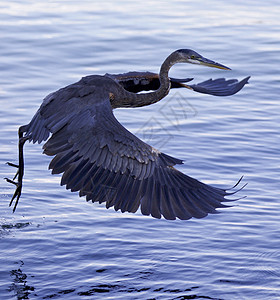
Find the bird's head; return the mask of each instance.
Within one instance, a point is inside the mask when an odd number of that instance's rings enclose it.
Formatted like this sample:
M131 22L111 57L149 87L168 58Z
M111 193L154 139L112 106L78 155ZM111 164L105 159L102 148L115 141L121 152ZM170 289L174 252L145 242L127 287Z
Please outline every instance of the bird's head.
M196 52L190 49L180 49L174 52L179 56L179 58L180 62L187 63L189 63L201 65L227 70L231 70L231 69L221 64L208 59L202 56Z

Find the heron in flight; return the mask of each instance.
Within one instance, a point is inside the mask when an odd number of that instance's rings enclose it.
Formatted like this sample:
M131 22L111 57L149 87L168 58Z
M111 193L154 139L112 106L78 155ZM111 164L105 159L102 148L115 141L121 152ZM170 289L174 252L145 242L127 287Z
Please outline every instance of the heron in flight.
M43 146L44 154L54 156L49 166L53 174L63 173L60 184L73 191L79 191L79 196L85 196L87 201L106 203L107 208L111 207L122 212L136 212L140 206L143 215L172 220L177 218L186 220L192 217L201 218L211 213L217 213L216 208L226 207L222 202L231 201L226 197L236 192L207 185L178 171L174 166L184 162L178 159L161 152L139 139L120 124L113 114L113 109L123 107L140 107L156 103L168 95L170 88L187 88L198 92L220 96L232 95L240 90L248 81L248 77L239 82L237 80L211 79L195 85L186 85L191 78L181 79L169 78L168 74L171 67L177 63L190 63L227 70L231 70L228 67L208 59L189 49L180 49L169 55L162 64L159 74L147 72L132 72L121 74L92 75L83 77L80 81L60 89L46 97L30 123L19 128L19 164L7 163L19 169L13 179L5 178L9 182L15 184L16 188L10 204L15 200L13 211L15 211L21 194L24 171L23 146L26 141L37 143L47 141ZM136 93L144 90L153 90L148 93Z

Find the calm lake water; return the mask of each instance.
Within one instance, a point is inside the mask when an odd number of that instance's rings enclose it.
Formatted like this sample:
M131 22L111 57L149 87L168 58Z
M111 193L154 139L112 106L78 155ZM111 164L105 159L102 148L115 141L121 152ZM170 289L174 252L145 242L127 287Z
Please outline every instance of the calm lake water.
M280 110L280 1L123 1L4 1L0 1L0 120L1 164L0 175L0 299L280 299L280 206L279 191L280 183L279 132ZM237 94L229 97L217 97L195 93L188 90L172 90L167 98L155 105L139 109L122 109L115 112L118 119L131 131L165 153L185 160L185 164L179 167L181 171L200 180L223 188L231 186L243 175L248 185L238 195L247 197L236 202L233 207L200 220L176 221L159 220L140 215L116 212L112 209L106 210L103 205L89 203L59 185L60 176L51 175L47 168L50 158L42 154L41 145L27 144L25 148L26 164L23 193L18 209L14 215L8 205L15 188L4 181L3 177L12 177L15 170L7 165L7 161L17 162L17 130L19 126L28 123L46 95L89 74L119 73L136 70L158 72L161 63L170 53L179 48L191 48L209 58L231 67L232 72L187 65L175 66L170 73L174 77L195 77L196 82L221 77L241 79L251 74L250 84Z

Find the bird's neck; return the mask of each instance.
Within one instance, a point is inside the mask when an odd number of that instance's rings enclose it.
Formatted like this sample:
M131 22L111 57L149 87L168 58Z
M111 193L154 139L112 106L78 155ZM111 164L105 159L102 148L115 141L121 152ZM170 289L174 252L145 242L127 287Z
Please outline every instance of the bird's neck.
M174 63L174 61L170 55L164 62L161 67L159 75L160 83L160 87L155 91L148 93L144 93L138 94L129 92L122 88L111 103L113 108L126 107L140 107L149 105L155 103L159 101L166 96L169 92L171 84L168 75L169 70Z

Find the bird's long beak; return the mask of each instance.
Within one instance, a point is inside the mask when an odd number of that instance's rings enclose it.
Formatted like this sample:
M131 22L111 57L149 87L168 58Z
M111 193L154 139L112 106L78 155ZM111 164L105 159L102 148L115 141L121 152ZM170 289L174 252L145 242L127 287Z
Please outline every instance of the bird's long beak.
M219 63L213 61L201 56L200 58L192 59L194 60L190 59L190 61L191 63L203 65L205 66L217 68L227 70L231 70L230 68L223 65Z

